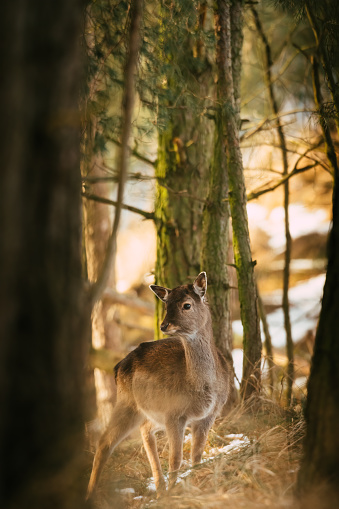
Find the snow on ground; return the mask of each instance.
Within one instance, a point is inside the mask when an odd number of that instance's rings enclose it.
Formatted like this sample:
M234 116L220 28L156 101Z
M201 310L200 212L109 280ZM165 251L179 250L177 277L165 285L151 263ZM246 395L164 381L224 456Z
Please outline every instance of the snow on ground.
M207 451L204 451L203 456L202 463L207 462L223 454L230 454L236 452L250 444L248 437L242 434L229 434L224 437L227 441L231 442L229 444L224 446L211 448ZM181 472L178 476L177 483L178 483L192 472L191 468L187 468L185 471ZM155 485L153 476L151 477L147 486L148 490L152 492L156 491ZM184 443L191 441L192 437L191 432L184 437ZM128 488L124 490L120 490L120 493L132 493L131 489ZM166 482L168 482L168 474L165 477ZM183 462L184 465L188 465L188 462ZM135 499L140 499L140 497L135 497Z

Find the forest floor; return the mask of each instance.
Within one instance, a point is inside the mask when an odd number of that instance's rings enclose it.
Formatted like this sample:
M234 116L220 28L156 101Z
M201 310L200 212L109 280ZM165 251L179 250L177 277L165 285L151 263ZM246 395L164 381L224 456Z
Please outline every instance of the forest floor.
M134 436L122 443L115 451L105 467L98 487L95 507L99 509L117 508L122 509L166 509L175 508L186 509L225 508L240 509L272 508L279 509L296 506L294 496L298 471L302 454L302 441L304 434L304 423L300 404L293 410L286 410L269 398L262 397L250 406L238 406L225 418L217 420L210 432L202 463L192 468L190 464L190 433L187 429L184 447L184 460L177 484L170 493L157 499L152 480L150 467L140 437ZM163 470L166 474L168 464L168 444L165 434L158 434L158 448Z

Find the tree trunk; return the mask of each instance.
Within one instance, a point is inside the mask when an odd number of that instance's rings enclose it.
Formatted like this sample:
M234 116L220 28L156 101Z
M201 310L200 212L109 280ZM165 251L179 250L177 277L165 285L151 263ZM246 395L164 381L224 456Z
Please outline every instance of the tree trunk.
M211 311L213 327L213 334L216 345L223 353L231 366L233 366L232 352L233 348L233 342L231 312L231 288L228 268L230 236L230 215L228 199L228 182L227 163L224 143L222 110L221 105L216 112L216 124L214 146L214 152L211 164L209 190L203 215L202 259L200 267L208 273L208 299ZM230 393L232 401L236 399L234 376L232 377ZM218 101L220 106L220 89L218 86Z
M339 415L339 351L338 328L339 290L339 191L338 186L339 178L338 172L335 176L335 183L333 197L333 223L328 242L328 264L320 317L315 342L311 371L308 383L308 395L305 415L307 427L306 438L304 444L304 455L299 476L299 490L304 502L303 507L309 507L310 500L319 509L338 507L339 501L339 435L338 431Z
M124 87L122 103L122 122L121 143L118 151L117 164L119 170L117 197L117 202L112 229L110 227L108 207L96 201L87 201L85 207L88 223L87 230L87 264L91 285L91 298L93 307L92 328L92 342L94 348L101 348L110 347L116 350L121 342L117 338L118 329L117 324L110 339L107 334L109 323L112 329L112 320L107 320L107 313L110 307L107 301L101 300L102 293L107 285L115 286L115 274L114 274L118 232L128 165L129 147L135 91L135 74L140 44L140 30L142 14L142 0L132 0L131 7L128 48L124 73ZM114 401L115 391L114 378L95 368L95 377L99 418L105 428L110 419ZM101 183L93 184L96 189L95 194L105 191L105 185ZM98 165L96 159L90 168L92 176L96 177ZM92 133L88 133L88 141L87 145L93 143L94 137ZM93 151L89 146L89 157Z
M261 371L260 367L261 353L261 344L256 286L254 276L254 265L251 254L246 205L246 194L242 161L239 139L239 131L240 121L236 99L239 95L239 90L234 91L234 84L239 85L239 80L233 81L232 50L232 38L241 28L241 16L242 1L232 2L238 9L236 19L237 23L233 27L233 35L231 30L231 0L218 0L216 10L216 20L217 36L219 79L223 80L220 86L222 90L220 98L223 104L225 145L229 178L229 197L232 219L234 255L237 271L240 306L244 334L243 339L244 358L241 391L244 398L248 398L252 393L260 390L261 380Z
M339 346L337 329L339 302L339 178L338 165L334 163L334 183L332 211L333 215L332 227L328 242L328 263L321 310L316 336L310 376L308 383L308 393L305 414L307 429L304 444L304 456L298 478L298 487L302 502L302 507L307 507L311 504L321 509L328 509L339 506L339 436L338 432L339 414ZM329 63L323 41L318 41L322 55L323 63L326 73L330 75L334 69L328 67ZM328 85L338 110L336 89L327 75ZM314 15L308 9L308 15L311 22L315 23ZM318 37L316 24L313 28Z
M167 128L159 133L158 154L158 163L156 167L157 186L155 206L155 217L157 232L157 258L155 274L156 284L172 288L178 285L193 281L200 270L201 254L202 221L203 209L207 193L209 168L212 155L213 123L201 111L203 99L210 95L213 82L210 65L204 55L201 40L193 49L187 32L187 43L179 47L173 58L173 65L185 65L186 78L191 95L183 93L181 84L171 78L168 84L172 96L177 98L175 105L170 99L160 98L160 109L165 112ZM156 298L156 314L155 335L159 338L159 326L162 320L162 306L160 301ZM190 99L194 94L198 99L193 108ZM202 16L200 18L200 30L204 29ZM195 60L191 57L193 51L197 52ZM169 33L165 32L163 37L171 37Z
M108 241L110 237L112 226L111 207L91 200L83 199L84 213L84 224L87 270L88 279L92 284L97 281L105 259ZM94 305L92 312L92 346L97 349L104 348L120 351L121 347L120 328L111 317L111 305L101 300ZM116 394L116 388L113 376L99 369L94 369L94 378L96 392L97 414L101 429L107 425L114 405ZM101 175L100 164L102 159L98 154L90 157L91 145L87 138L86 149L89 153L90 163L87 169L82 171L83 175ZM109 186L105 183L96 183L91 186L91 191L101 197L109 197ZM112 261L110 274L107 281L107 287L115 288L115 261Z
M286 397L288 406L291 404L293 383L294 381L294 352L291 325L289 307L289 299L288 297L289 289L291 252L292 242L289 225L289 181L284 182L284 202L285 236L286 241L283 277L283 291L282 306L286 336L286 349L288 362L287 367L287 393ZM264 64L265 74L265 79L269 94L269 98L272 111L276 117L275 121L279 139L279 145L281 150L281 154L283 170L283 177L287 177L288 173L287 146L284 131L279 116L279 108L273 83L271 71L273 64L271 48L264 31L258 14L255 8L251 8L258 34L261 39L264 46L265 54Z
M0 328L0 507L41 508L57 507L68 509L83 507L83 475L82 466L85 389L84 368L89 341L89 307L86 303L81 278L81 217L79 153L80 121L78 102L83 62L79 48L83 14L83 2L79 0L62 0L58 2L24 1L14 0L3 5L0 23L5 51L1 55L1 106L3 126L0 138L1 177L0 226L2 240L0 244L0 299L1 305Z

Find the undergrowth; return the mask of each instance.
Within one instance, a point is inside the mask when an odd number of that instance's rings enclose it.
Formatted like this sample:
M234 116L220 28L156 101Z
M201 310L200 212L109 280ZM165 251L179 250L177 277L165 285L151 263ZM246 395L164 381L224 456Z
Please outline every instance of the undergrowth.
M302 440L304 433L304 422L300 411L286 410L271 400L262 397L244 405L239 406L231 411L227 417L217 420L210 432L202 463L192 468L190 464L190 451L189 428L184 446L184 460L181 472L182 477L171 492L157 499L154 491L150 490L151 470L140 438L136 435L122 443L115 451L105 466L97 492L95 505L96 509L144 509L149 508L160 509L170 509L241 508L252 509L267 507L280 509L294 506L293 499L297 475L302 452ZM163 470L166 475L168 467L168 444L165 434L158 434L158 448Z

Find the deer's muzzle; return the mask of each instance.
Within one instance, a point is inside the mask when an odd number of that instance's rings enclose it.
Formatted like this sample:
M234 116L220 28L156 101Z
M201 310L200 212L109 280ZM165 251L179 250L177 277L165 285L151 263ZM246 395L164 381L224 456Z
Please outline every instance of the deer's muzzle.
M169 322L162 322L162 324L160 326L161 331L164 332L166 331L169 325Z

